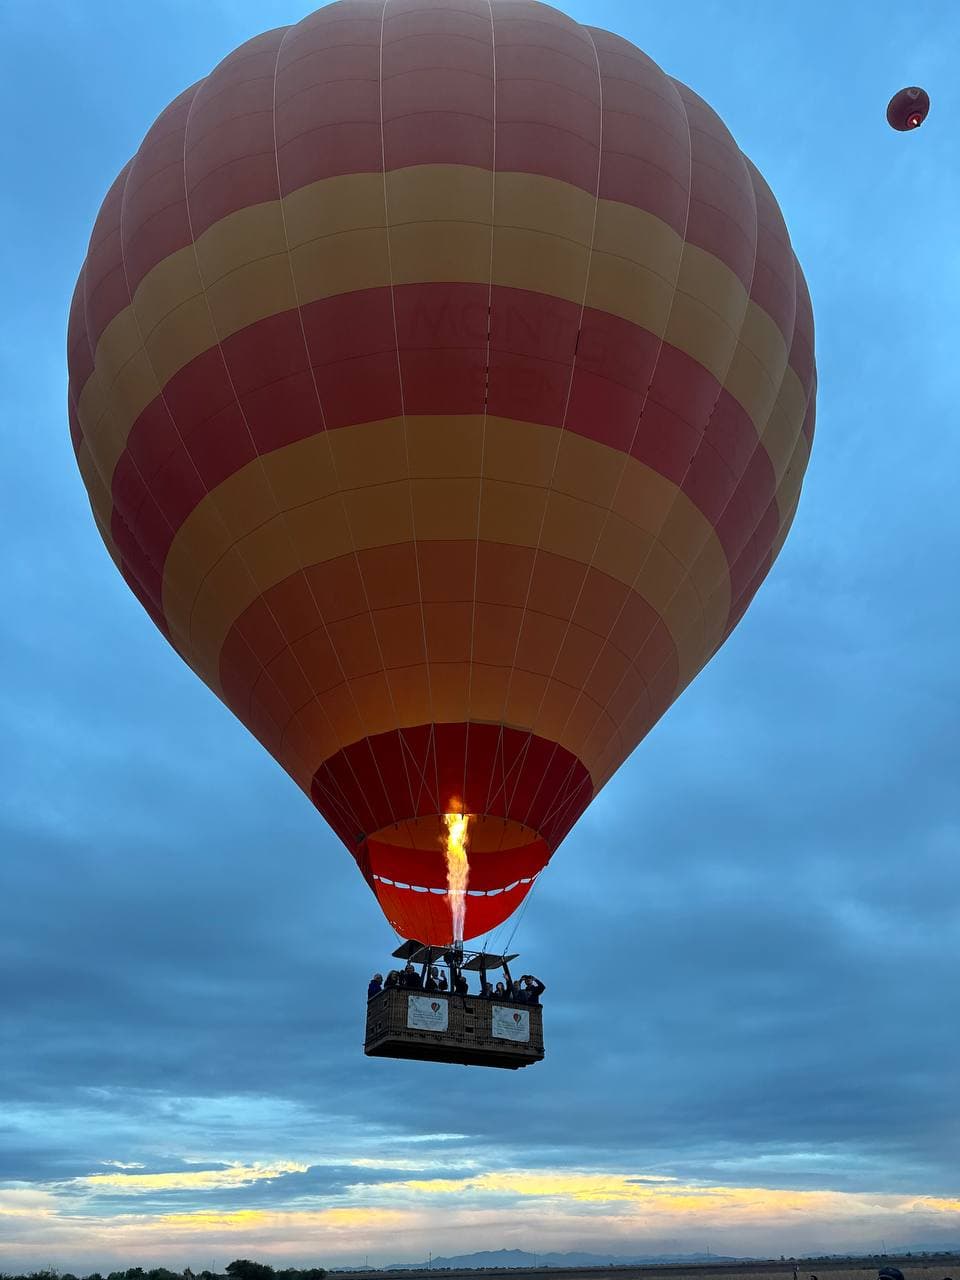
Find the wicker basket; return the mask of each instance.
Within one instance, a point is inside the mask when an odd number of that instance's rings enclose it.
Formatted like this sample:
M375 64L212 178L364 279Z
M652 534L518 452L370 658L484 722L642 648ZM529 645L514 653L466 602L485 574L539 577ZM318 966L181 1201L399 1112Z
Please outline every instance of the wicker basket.
M446 1002L446 1030L426 1030L408 1026L409 998L427 994L398 987L379 992L368 1001L365 1046L366 1055L458 1063L516 1069L541 1060L544 1056L541 1006L524 1004L509 1005L494 999L438 993L428 997L433 1003ZM494 1008L505 1011L497 1015L502 1021L511 1009L529 1013L529 1040L521 1041L493 1035Z

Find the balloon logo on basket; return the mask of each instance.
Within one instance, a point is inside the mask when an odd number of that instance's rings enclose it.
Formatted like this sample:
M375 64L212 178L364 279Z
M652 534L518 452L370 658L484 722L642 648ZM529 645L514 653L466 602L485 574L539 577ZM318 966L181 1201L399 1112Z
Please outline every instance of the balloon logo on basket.
M439 1002L435 1001L431 1003L431 1008L434 1013L438 1012L440 1006Z
M513 1012L513 1019L516 1024L520 1024L519 1023L521 1019L521 1016L519 1012Z

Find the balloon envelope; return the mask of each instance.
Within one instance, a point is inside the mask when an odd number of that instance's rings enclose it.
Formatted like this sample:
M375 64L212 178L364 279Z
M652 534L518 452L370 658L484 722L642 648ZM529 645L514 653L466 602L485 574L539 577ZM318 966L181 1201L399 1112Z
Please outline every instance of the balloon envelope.
M69 323L70 430L99 531L124 578L168 641L300 785L342 839L398 932L432 943L451 939L441 815L461 808L472 815L466 937L485 933L512 912L584 808L736 626L781 548L795 512L814 430L813 321L806 287L774 196L710 107L628 42L531 0L345 0L247 42L164 110L105 198L77 285Z

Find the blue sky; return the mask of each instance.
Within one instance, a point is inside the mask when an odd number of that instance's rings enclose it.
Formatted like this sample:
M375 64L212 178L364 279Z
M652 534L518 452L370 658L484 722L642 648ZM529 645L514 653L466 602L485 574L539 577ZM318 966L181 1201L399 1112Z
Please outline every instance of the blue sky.
M0 621L0 1270L52 1262L78 1271L119 1261L204 1266L240 1255L326 1263L385 1262L484 1247L774 1254L960 1242L957 1081L960 1052L960 799L957 780L960 521L957 513L960 86L954 71L960 14L954 3L691 1L680 7L579 0L566 11L628 37L712 103L768 180L783 209L814 300L820 380L818 434L798 518L785 550L742 626L590 809L537 886L517 940L549 985L547 1062L516 1077L362 1059L363 984L393 939L351 861L302 795L163 642L113 569L94 530L67 436L64 337L70 293L102 195L163 105L251 34L300 19L312 6L275 0L137 4L0 2L0 92L9 126L0 137L0 259L7 303L0 318L0 526L4 604ZM894 135L882 117L890 93L914 81L929 88L934 109L918 134Z

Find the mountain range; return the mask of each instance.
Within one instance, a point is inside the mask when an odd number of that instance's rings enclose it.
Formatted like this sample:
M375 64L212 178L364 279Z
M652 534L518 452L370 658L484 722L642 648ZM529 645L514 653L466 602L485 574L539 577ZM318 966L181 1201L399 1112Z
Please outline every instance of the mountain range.
M535 1253L514 1249L502 1249L454 1256L432 1258L430 1269L480 1269L546 1267L556 1268L621 1266L663 1263L677 1263L732 1262L738 1259L703 1253L642 1255L629 1256L575 1252L557 1253ZM385 1270L421 1270L426 1265L423 1261L390 1264Z

